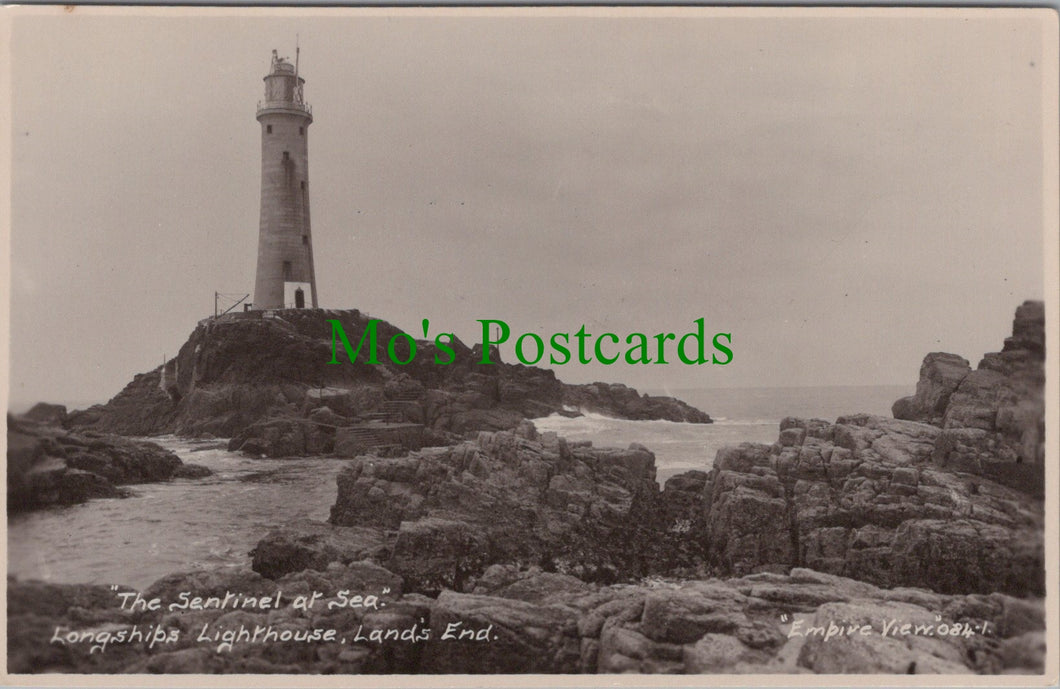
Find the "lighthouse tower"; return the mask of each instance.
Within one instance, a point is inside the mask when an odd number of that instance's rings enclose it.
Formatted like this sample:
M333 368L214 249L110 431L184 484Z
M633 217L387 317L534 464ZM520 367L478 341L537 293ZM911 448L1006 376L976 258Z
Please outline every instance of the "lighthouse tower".
M270 71L265 77L265 100L258 103L257 118L261 125L262 145L262 173L258 257L253 302L254 309L270 309L318 307L318 297L315 276L310 225L308 173L308 127L313 121L311 108L303 99L303 80L298 74L298 52L294 65L273 50Z

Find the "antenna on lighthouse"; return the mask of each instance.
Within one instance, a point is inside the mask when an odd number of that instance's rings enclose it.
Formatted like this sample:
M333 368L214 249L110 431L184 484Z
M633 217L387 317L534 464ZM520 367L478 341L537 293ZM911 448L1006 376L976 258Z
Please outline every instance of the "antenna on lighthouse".
M296 32L296 53L295 74L296 82L295 80L296 85L299 72L299 59L300 53L299 40L299 36Z
M296 53L294 83L294 90L295 100L300 103L304 103L302 89L299 77L299 63L300 55L299 36L296 32Z

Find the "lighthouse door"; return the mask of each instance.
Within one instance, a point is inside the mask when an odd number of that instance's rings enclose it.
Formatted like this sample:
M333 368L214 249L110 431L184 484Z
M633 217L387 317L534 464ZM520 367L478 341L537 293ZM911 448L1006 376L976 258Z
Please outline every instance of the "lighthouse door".
M299 309L305 308L305 294L303 289L299 288L295 291L295 307Z

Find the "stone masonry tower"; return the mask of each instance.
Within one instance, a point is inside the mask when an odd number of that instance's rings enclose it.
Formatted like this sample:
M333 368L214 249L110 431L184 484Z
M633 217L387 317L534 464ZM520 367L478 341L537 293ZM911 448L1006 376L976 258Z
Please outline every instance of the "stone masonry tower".
M257 118L261 125L262 139L262 176L258 255L253 304L255 310L270 309L318 307L310 225L307 140L309 126L313 121L311 108L303 99L303 80L298 73L298 52L294 65L273 50L270 71L265 78L265 100L258 103Z

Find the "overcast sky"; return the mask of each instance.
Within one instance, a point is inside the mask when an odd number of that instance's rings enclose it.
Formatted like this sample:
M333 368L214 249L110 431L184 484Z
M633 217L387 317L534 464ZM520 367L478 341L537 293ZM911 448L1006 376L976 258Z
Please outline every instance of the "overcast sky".
M654 388L914 383L925 352L951 350L972 360L1001 347L1018 303L1043 296L1043 41L1048 15L998 11L934 16L893 11L864 15L766 10L740 17L716 10L636 11L612 18L595 9L549 16L481 10L420 15L399 10L270 16L232 8L189 16L158 9L107 16L82 8L16 17L12 34L13 137L11 371L12 403L103 401L178 349L200 319L213 313L213 292L246 293L254 287L260 189L260 126L254 118L272 48L292 57L298 33L306 98L315 108L309 139L312 219L320 303L327 308L360 308L419 335L421 318L431 318L431 333L454 330L470 345L480 337L476 318L501 318L517 333L589 332L687 332L704 316L708 332L731 332L734 360L727 366L561 366L556 372L566 382L607 380Z

